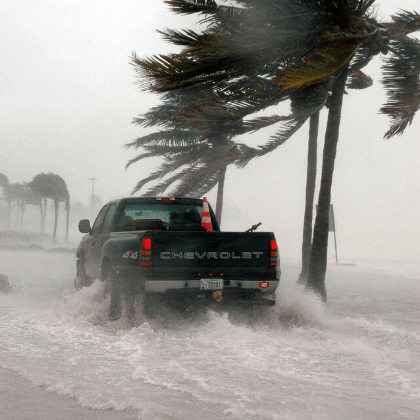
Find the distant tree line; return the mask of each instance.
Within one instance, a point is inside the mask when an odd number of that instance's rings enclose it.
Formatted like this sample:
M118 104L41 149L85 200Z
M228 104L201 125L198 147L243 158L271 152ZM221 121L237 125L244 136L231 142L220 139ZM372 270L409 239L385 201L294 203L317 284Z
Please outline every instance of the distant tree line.
M0 172L0 187L2 188L4 197L7 203L8 211L8 229L10 229L12 208L16 208L16 212L17 222L22 230L25 207L28 205L35 205L39 207L40 213L40 230L43 234L45 227L48 199L52 200L54 204L55 214L53 234L53 242L56 242L59 202L64 203L64 207L67 216L66 221L65 241L68 241L69 220L70 206L70 195L66 183L63 178L56 174L50 173L41 173L35 176L30 182L16 183L10 183L8 177Z

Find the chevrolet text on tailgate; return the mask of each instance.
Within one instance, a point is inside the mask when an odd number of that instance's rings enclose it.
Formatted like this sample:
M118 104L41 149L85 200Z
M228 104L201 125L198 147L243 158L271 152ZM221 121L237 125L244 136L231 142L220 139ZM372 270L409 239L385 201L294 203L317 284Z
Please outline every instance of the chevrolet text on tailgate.
M94 279L106 280L111 299L111 318L119 318L122 310L122 299L140 295L144 298L158 296L181 302L201 301L222 305L231 302L274 306L275 294L280 279L279 254L276 240L272 232L254 232L256 225L244 232L221 232L213 211L206 199L150 197L125 198L108 203L100 211L92 227L89 220L80 220L79 231L85 234L77 250L77 272L74 286L78 289L90 285Z

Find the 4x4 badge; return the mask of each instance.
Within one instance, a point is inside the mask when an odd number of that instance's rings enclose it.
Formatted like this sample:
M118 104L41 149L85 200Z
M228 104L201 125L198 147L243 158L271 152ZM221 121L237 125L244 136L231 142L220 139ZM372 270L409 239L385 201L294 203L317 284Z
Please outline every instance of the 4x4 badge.
M129 259L127 258L137 259L138 255L138 251L134 252L135 251L128 251L121 257L124 258Z

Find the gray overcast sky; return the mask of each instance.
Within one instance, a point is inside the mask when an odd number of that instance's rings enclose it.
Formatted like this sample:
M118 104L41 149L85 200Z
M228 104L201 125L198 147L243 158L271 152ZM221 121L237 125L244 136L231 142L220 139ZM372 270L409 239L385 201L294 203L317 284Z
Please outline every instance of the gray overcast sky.
M132 119L157 103L157 98L140 92L135 85L135 72L128 62L132 51L142 56L175 51L174 47L161 41L155 29L191 27L193 19L172 15L162 0L112 1L80 1L64 0L10 1L0 0L0 55L1 59L0 84L0 119L1 141L0 172L5 173L11 182L29 181L39 172L54 172L66 179L72 199L87 204L91 187L89 177L97 177L96 192L103 200L129 195L136 182L154 169L156 162L145 161L124 171L125 164L136 152L124 150L123 145L146 133L131 123ZM388 126L387 118L377 114L384 99L378 59L365 70L374 80L374 86L364 91L350 91L345 100L332 195L336 216L339 253L347 258L391 258L403 260L420 260L419 171L420 143L419 139L420 115L402 137L386 140L382 137ZM230 169L227 174L224 221L225 228L243 230L261 220L264 230L275 231L284 255L298 258L300 249L306 175L307 126L271 155L252 162L244 170ZM407 0L378 2L380 15L386 16L400 8L415 10L417 2ZM243 140L254 145L265 141L270 132L259 132ZM326 115L323 111L319 155L321 160L324 126ZM215 191L207 194L215 206Z

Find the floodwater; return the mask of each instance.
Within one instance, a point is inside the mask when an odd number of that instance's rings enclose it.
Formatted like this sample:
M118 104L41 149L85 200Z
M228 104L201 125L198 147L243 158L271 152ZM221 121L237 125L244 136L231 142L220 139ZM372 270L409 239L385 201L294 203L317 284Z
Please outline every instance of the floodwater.
M2 251L0 255L0 273L9 277L10 288L0 288L0 416L1 420L134 419L225 420L248 419L363 420L420 419L420 276L416 266L362 262L346 266L330 266L327 275L328 304L324 304L302 293L302 288L294 285L299 272L297 265L283 265L283 278L277 295L278 305L254 316L226 313L209 309L188 317L173 312L152 320L145 318L140 305L134 317L114 322L108 321L109 300L105 296L103 283L96 281L91 287L78 291L73 288L75 257L71 254L50 253L43 251Z

